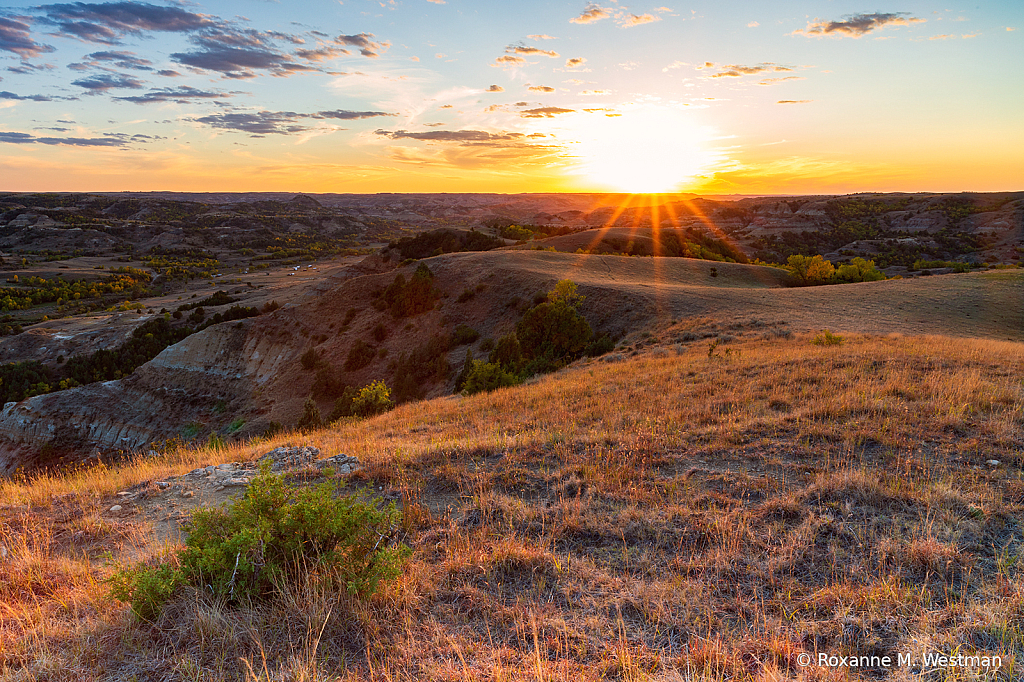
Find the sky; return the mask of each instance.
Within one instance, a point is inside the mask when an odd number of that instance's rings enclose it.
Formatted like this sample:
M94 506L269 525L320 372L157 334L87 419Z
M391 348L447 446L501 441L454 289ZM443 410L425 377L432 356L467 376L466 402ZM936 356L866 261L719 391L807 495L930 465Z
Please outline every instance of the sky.
M829 194L877 191L1024 191L1024 4L1017 0L934 3L911 0L881 0L881 7L840 0L586 2L459 0L243 0L69 2L23 6L0 0L0 191L387 192L693 192L705 194Z

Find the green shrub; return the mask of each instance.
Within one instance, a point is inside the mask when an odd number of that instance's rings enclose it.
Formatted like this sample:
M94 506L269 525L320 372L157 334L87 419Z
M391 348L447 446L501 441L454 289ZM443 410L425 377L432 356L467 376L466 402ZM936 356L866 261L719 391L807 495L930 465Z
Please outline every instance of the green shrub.
M489 352L494 349L495 344L492 338L486 338L481 342L480 349L483 352Z
M385 308L389 309L395 318L412 316L431 310L441 294L433 285L434 276L425 264L420 264L408 282L401 273L397 274L393 282L384 291L379 299Z
M499 388L512 386L519 383L518 376L508 371L498 364L473 361L471 369L466 377L463 389L466 394L473 394L484 391L489 391Z
M848 264L839 266L836 270L833 280L837 283L851 283L858 282L879 281L885 279L885 275L875 267L874 261L856 257Z
M313 383L311 388L312 394L316 397L335 399L342 395L347 386L336 367L323 363L318 369Z
M304 370L310 371L316 368L319 363L319 357L315 348L311 347L300 356L300 363Z
M236 500L230 508L198 509L183 526L189 538L174 560L154 567L142 564L117 572L110 580L112 597L131 603L132 611L141 619L152 620L181 587L188 585L231 603L265 600L276 595L278 586L288 583L317 582L362 598L374 594L381 581L397 578L409 548L389 542L400 525L401 516L392 503L382 509L375 503L358 496L340 497L336 481L312 488L298 489L286 487L282 476L271 474L267 463L250 485L244 498Z
M297 425L298 429L316 428L321 427L323 423L319 409L314 399L311 395L306 400L303 406L303 413Z
M568 280L561 280L547 296L549 300L530 309L517 324L516 335L524 358L532 362L538 371L546 371L562 365L579 356L587 346L593 334L590 326L575 308L583 298L576 293L576 284Z
M475 295L475 292L473 290L466 288L460 294L457 298L458 303L465 303L472 299Z
M803 285L818 285L828 283L835 273L835 269L831 262L823 259L821 255L809 256L795 255L790 256L787 261L787 268L797 281Z
M362 340L357 340L350 350L346 359L344 367L345 371L354 371L363 368L372 362L376 355L376 351L374 347L368 343Z
M477 331L464 324L460 324L456 326L452 339L455 346L470 344L479 339L480 335Z
M457 376L455 382L454 392L459 393L463 390L468 376L472 368L474 362L472 348L467 348L465 360L462 368L460 372Z
M513 332L500 338L489 356L488 361L499 365L507 371L514 373L518 373L521 369L523 364L523 356L521 347L517 337Z
M607 353L615 349L615 343L607 334L603 334L602 336L594 340L587 346L586 355L593 357L599 356Z
M832 333L826 329L814 337L811 341L812 344L822 346L835 346L842 345L844 338L838 335Z
M352 402L353 413L358 416L366 417L382 413L393 408L395 403L391 400L391 391L383 381L374 381L359 390Z
M378 323L372 330L372 335L375 341L379 343L384 341L388 335L388 330L386 326L382 323Z

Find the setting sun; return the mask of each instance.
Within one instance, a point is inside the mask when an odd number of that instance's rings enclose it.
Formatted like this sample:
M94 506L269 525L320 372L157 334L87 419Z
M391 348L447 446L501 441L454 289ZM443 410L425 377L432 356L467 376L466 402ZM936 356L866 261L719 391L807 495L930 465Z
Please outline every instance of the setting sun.
M715 132L694 124L684 112L663 108L645 108L625 109L622 115L593 117L582 130L574 131L579 143L569 148L580 162L571 170L592 183L613 190L635 193L668 192L686 189L698 177L723 164L725 154L710 147Z

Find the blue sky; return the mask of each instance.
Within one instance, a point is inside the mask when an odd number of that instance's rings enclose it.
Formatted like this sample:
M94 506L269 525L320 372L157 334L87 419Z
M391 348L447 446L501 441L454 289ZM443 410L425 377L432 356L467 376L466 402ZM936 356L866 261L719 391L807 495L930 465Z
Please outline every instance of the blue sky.
M697 191L726 193L1017 190L1024 184L1021 68L1024 7L1016 2L975 2L960 6L905 2L879 8L851 2L702 2L678 3L480 2L414 0L123 2L4 5L0 21L0 190L379 191Z

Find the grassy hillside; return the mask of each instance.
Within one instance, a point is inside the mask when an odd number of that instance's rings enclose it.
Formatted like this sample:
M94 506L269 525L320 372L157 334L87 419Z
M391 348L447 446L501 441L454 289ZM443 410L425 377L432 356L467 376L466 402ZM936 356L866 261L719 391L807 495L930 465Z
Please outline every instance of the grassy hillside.
M850 670L800 666L800 654L919 656L929 652L1002 656L1001 668L931 671L926 679L1019 679L1024 665L1024 526L1024 347L1020 343L927 337L848 336L840 346L814 346L809 335L772 336L725 345L670 345L671 329L624 350L508 390L408 404L376 418L224 449L174 452L118 469L102 467L0 485L0 676L16 679L237 679L646 680L921 679L912 668ZM174 546L156 542L140 511L114 517L106 513L119 490L208 464L253 459L283 443L310 444L362 460L348 484L398 500L404 513L403 539L414 551L401 577L366 602L292 583L268 604L238 609L186 590L152 624L134 621L125 605L109 600L103 579L121 562L158 558Z

